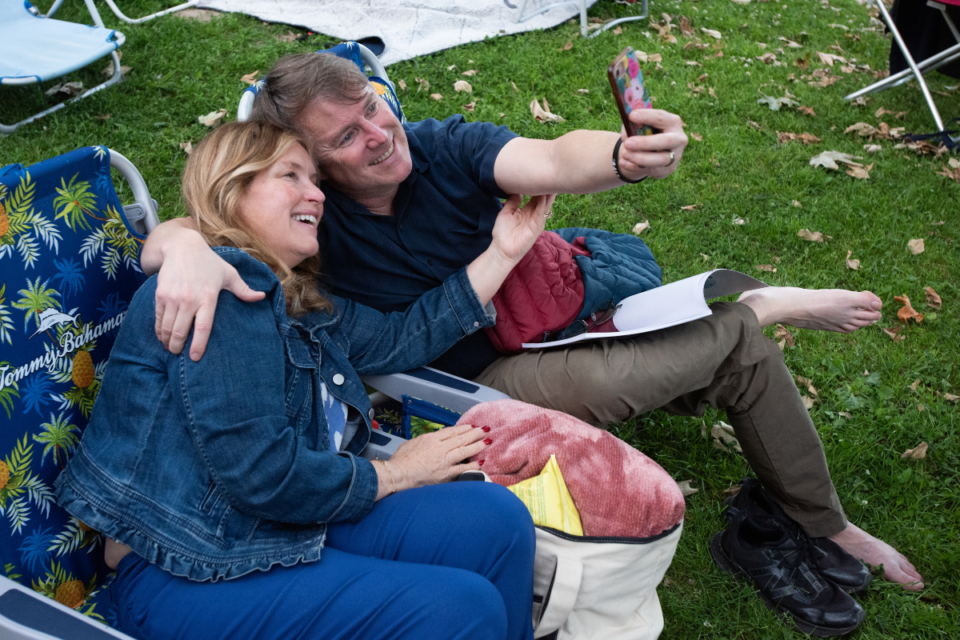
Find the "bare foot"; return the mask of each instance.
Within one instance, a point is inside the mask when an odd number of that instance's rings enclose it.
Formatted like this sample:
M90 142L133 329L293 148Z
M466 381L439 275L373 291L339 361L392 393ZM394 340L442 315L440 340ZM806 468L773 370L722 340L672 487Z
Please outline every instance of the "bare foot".
M890 545L874 537L849 522L846 528L838 534L828 537L849 553L867 564L872 566L883 565L884 572L883 576L886 580L901 584L905 590L918 591L924 588L923 579L909 560Z
M848 333L877 322L881 317L880 309L883 303L876 295L868 291L856 292L838 289L811 290L792 287L770 287L742 293L738 301L751 307L757 315L762 327L780 323L802 328Z

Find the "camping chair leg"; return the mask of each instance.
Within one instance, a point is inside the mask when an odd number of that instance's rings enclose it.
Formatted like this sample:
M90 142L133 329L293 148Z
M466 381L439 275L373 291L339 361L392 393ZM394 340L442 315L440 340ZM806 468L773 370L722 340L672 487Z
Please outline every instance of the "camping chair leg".
M43 17L48 18L52 17L55 12L59 9L62 4L64 0L56 0L46 14L43 14Z
M524 15L528 0L525 0L521 6L520 16L517 20L518 23L522 23L555 7L562 6L568 4L574 4L578 6L580 11L581 33L583 37L587 37L588 32L587 27L587 17L586 0L568 0L551 4L541 8L535 12L529 15ZM646 6L646 0L644 0L644 6Z
M120 70L120 60L115 50L110 55L113 62L114 72L110 79L90 89L75 97L58 104L18 123L13 125L6 125L0 124L0 133L5 134L11 134L18 128L23 125L27 124L61 109L68 105L76 102L108 87L122 81L123 77Z
M648 16L648 0L642 0L642 11L640 15L638 15L617 19L607 23L601 28L589 36L592 38L599 36L603 32L616 26L623 23L634 21L645 20Z
M137 19L132 19L126 16L117 6L113 0L104 0L118 18L127 23L132 24L139 24L167 14L183 10L198 5L200 0L193 0L159 12Z
M908 68L844 97L845 100L852 100L860 96L896 87L912 78L912 69ZM923 73L934 70L955 60L960 57L960 44L957 44L919 63L917 68Z

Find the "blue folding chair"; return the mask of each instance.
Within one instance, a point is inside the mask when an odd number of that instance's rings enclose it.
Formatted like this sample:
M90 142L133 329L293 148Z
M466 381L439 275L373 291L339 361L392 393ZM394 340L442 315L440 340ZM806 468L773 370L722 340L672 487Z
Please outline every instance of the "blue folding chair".
M19 126L26 124L121 81L120 61L116 51L126 38L123 34L105 27L92 0L84 0L96 26L89 26L47 18L41 15L35 7L25 0L0 0L0 84L12 86L33 84L60 77L85 66L108 55L112 58L114 72L108 80L82 93L78 96L43 111L14 125L0 125L0 133L12 134Z
M395 87L388 77L385 69L376 56L370 49L356 42L345 42L330 49L317 51L318 54L331 54L353 61L359 68L365 72L369 69L371 74L369 78L372 85L377 92L388 104L401 122L406 122L399 101L395 92ZM255 98L263 87L263 79L244 90L238 108L237 120L242 122L249 119Z

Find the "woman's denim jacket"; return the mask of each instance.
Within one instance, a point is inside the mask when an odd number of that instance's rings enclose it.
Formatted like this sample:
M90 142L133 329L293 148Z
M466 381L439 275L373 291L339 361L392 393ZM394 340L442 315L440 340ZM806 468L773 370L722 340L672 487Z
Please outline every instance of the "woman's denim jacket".
M206 353L198 363L188 358L189 344L179 356L169 353L154 333L156 277L149 279L133 298L111 355L91 420L73 458L55 484L58 503L88 526L132 548L138 555L172 573L195 580L231 579L276 565L319 560L328 522L361 520L372 508L379 488L373 464L358 455L369 441L372 410L359 375L399 372L430 362L464 335L493 324L462 269L402 313L385 314L335 296L333 313L315 312L294 320L286 315L284 297L276 276L263 264L237 249L217 248L253 289L268 292L263 302L245 303L222 291ZM321 380L331 394L363 413L364 424L341 452L332 452L320 395Z

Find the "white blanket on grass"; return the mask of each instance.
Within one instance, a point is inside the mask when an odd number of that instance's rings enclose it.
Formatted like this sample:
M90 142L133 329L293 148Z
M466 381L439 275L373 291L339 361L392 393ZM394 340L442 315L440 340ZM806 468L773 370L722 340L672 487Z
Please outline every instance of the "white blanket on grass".
M300 26L344 40L357 40L369 37L381 38L386 48L380 58L384 65L490 37L552 27L574 16L579 17L579 0L554 8L523 23L517 23L523 0L203 0L199 6L222 11L244 13L266 21ZM558 0L529 0L525 15L529 14ZM587 0L588 8L597 0Z

